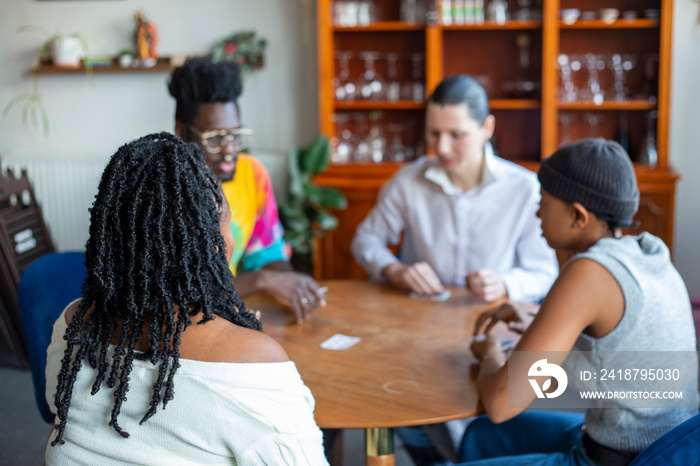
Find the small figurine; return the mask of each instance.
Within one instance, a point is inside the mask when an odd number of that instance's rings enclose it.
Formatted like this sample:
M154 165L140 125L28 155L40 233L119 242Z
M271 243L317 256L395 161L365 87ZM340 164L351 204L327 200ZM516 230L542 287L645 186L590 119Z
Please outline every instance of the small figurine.
M141 67L153 67L157 62L158 56L158 37L157 30L154 23L147 20L144 15L142 10L138 10L135 16L137 25L136 34L136 49L137 51L134 66Z

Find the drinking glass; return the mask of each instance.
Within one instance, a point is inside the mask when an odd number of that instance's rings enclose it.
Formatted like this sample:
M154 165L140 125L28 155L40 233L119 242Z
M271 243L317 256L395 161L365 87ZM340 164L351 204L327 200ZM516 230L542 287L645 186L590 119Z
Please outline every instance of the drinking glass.
M415 53L410 55L412 74L412 79L404 84L402 90L402 98L405 100L410 100L421 104L425 98L425 86L423 76L423 69L422 65L424 58L423 54L419 53Z
M561 128L561 132L559 140L561 145L566 144L572 142L570 131L571 125L574 119L574 115L570 113L566 112L560 112L558 116Z
M379 56L379 52L367 51L360 53L360 56L364 62L365 71L361 76L357 83L358 93L361 98L367 100L382 100L386 93L386 85L382 77L376 72L375 63Z
M382 124L383 122L383 113L380 111L372 111L369 116L370 120L370 128L367 140L370 151L370 158L372 162L379 163L384 160L386 149L386 141L383 134Z
M399 56L399 53L389 53L386 55L387 65L387 74L386 97L388 101L398 101L400 98L400 91L401 85L398 79L397 65Z
M352 57L352 53L348 51L337 51L334 55L339 61L339 75L333 78L332 83L336 100L352 102L355 96L356 90L355 84L350 80L349 61Z
M589 137L593 138L599 136L598 130L598 126L601 121L603 121L603 115L600 113L587 113L583 115L583 120L589 125L590 131Z
M614 81L613 88L613 99L620 101L626 100L629 95L629 91L625 86L626 73L635 67L638 59L635 55L627 54L612 54L609 59L608 65L613 72Z
M370 151L370 147L367 140L368 134L368 118L366 113L358 112L353 115L355 122L355 133L353 137L353 141L354 151L352 155L352 160L354 161L363 163L371 161Z
M560 54L557 59L557 67L560 72L560 79L561 85L559 91L559 101L573 101L577 100L579 92L575 85L574 76L575 72L581 69L581 62L577 55Z
M342 113L340 114L333 114L333 118L336 128L336 135L331 142L334 148L331 158L332 163L346 163L350 161L353 152L352 133L349 126L350 116L347 114Z
M403 125L396 123L391 123L387 127L392 136L390 145L387 149L387 157L390 162L403 162L407 159L404 145L402 141L402 137Z
M598 105L602 104L604 99L604 93L600 86L599 71L605 69L606 63L604 55L599 55L591 53L584 54L584 63L588 73L588 88L582 91L582 99L591 100Z

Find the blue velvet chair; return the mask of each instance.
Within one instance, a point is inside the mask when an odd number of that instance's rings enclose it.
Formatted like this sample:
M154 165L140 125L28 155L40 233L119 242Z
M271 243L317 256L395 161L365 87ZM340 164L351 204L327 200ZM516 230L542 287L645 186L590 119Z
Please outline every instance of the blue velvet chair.
M45 371L47 352L51 339L53 324L66 306L72 301L80 297L82 286L86 275L84 252L55 252L40 257L30 264L21 275L17 289L20 313L27 346L27 353L34 384L36 401L42 417L49 423L53 422L54 418L45 399Z
M656 466L679 465L694 465L700 463L700 413L696 415L675 427L659 438L640 453L629 466Z

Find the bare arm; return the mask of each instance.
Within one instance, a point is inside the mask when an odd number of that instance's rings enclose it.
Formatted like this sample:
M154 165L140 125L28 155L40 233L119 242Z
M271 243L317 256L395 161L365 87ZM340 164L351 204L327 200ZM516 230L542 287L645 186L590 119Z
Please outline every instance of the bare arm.
M562 360L552 360L551 363L561 364L581 332L585 331L595 337L603 336L615 328L621 319L624 311L624 300L621 289L612 275L598 263L587 259L577 259L564 269L543 302L539 312L517 345L515 351L557 351ZM509 408L509 390L518 390L510 394L520 400L517 406L527 406L536 396L529 386L508 387L508 366L497 339L490 337L483 341L473 343L472 349L477 357L482 360L477 378L477 390L487 413L494 422L503 422L522 412L525 407ZM492 321L488 316L478 322L482 325L489 325ZM496 316L496 320L508 320L501 316ZM526 380L527 369L521 379ZM486 312L496 315L495 310ZM480 333L481 329L477 328L474 333Z
M320 292L318 283L311 277L305 274L294 271L291 265L285 261L276 261L268 264L260 270L240 274L234 278L234 284L239 294L243 298L260 293L267 294L287 307L294 312L299 323L309 317L314 308L326 305L324 293Z

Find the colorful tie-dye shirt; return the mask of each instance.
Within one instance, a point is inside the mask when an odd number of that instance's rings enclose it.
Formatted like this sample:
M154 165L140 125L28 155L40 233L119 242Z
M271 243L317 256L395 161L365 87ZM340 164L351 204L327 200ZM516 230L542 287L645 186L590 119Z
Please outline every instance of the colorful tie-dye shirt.
M237 269L242 272L260 269L270 262L288 259L283 238L283 229L279 219L277 205L275 200L269 175L263 164L248 154L239 154L234 179L221 185L231 209L231 226L235 242L235 247L230 268L235 276Z

